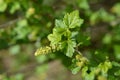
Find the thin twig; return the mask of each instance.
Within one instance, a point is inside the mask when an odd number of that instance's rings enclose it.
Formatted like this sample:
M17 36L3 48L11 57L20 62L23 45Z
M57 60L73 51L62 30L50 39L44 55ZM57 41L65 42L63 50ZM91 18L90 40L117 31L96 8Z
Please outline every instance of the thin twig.
M75 50L78 54L82 56L81 52L79 50L75 49Z

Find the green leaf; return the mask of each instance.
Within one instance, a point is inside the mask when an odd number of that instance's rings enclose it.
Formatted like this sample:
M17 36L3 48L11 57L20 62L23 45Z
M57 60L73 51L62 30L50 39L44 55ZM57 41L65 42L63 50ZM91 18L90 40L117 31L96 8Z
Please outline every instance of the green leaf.
M72 74L76 74L80 71L81 67L77 67L72 70Z
M75 31L71 33L71 38L74 38L78 33L78 31Z
M59 27L55 28L54 27L53 32L54 34L61 35L65 33L66 31L66 29L64 28L57 28Z
M83 80L94 80L95 76L94 72L90 72L89 74L85 75L85 79Z
M105 61L104 65L108 67L109 69L112 68L112 63L109 61Z
M112 63L110 61L106 61L103 63L99 64L99 68L100 68L103 74L106 74L108 70L108 69L112 68Z
M24 76L23 74L19 73L14 76L15 80L23 80ZM11 80L13 79L12 77Z
M61 40L61 36L54 33L49 35L48 36L49 41L51 41L51 45L59 44L57 43Z
M58 43L61 39L62 34L63 35L67 28L64 28L67 26L60 20L56 20L55 23L55 28L53 30L53 34L48 35L49 42L50 40L52 45L57 44L58 44Z
M114 20L116 18L114 16L108 13L108 12L101 8L101 9L91 14L90 18L90 22L93 26L94 25L99 22L102 21L106 22L110 22Z
M99 11L100 19L104 21L105 22L109 22L113 21L115 17L114 16L110 14L106 11L104 9L100 9Z
M83 10L88 10L89 9L89 5L87 0L77 0L78 3L80 8L85 9Z
M53 30L54 33L60 35L62 35L67 29L67 28L66 24L62 23L64 22L60 20L56 20L55 23L55 28Z
M112 40L112 36L110 34L106 34L103 39L103 43L106 44L110 44Z
M114 50L115 56L117 60L120 60L120 45L114 45Z
M27 19L23 19L21 20L16 24L19 26L24 27L22 26L27 26L28 24L28 23Z
M66 56L71 57L73 56L74 50L75 45L76 47L76 42L72 41L73 40L68 40L67 43L67 47Z
M112 8L112 12L119 16L120 16L120 3L116 3Z
M28 27L28 23L26 19L20 19L22 20L18 21L16 27L15 26L14 30L16 34L15 39L22 39L26 37L27 37L31 30L31 29L32 28Z
M119 76L120 76L120 70L119 70L115 72L114 75Z
M100 66L102 73L107 73L108 69L108 67L104 65L102 65Z
M91 25L93 25L97 23L98 22L100 17L98 16L100 15L99 12L94 12L90 17L90 21Z
M16 46L11 46L9 49L10 54L14 55L20 52L20 46L18 45L14 45Z
M120 64L118 62L112 61L112 65L116 67L120 67Z
M16 10L20 9L20 5L19 2L14 2L10 10L10 13L13 14Z
M3 0L0 0L0 12L4 12L5 11L7 7L7 3Z
M86 66L82 68L82 77L85 77L87 74L88 67Z
M75 28L79 26L81 26L81 25L83 22L83 20L79 18L79 11L77 10L70 13L71 14L66 14L64 17L63 21L67 26L69 28Z
M61 20L55 20L55 27L62 28L66 28L68 26Z

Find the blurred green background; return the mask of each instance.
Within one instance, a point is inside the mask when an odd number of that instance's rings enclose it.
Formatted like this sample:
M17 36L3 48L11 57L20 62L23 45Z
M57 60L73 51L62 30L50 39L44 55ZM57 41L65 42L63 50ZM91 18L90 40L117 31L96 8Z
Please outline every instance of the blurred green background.
M86 37L80 37L84 35L90 36L91 40L82 42L83 44L80 50L95 64L99 62L104 60L105 55L109 55L110 59L116 61L120 62L120 1L118 0L64 0L0 0L0 80L80 80L81 78L80 73L76 75L74 75L65 67L68 65L62 65L69 63L70 59L69 61L66 56L62 56L58 57L58 55L53 54L37 56L38 57L34 56L34 53L38 47L49 45L49 42L47 38L47 35L51 33L54 26L54 23L55 19L62 19L63 15L68 12L70 12L74 10L79 10L81 19L84 19L84 23L81 28L81 34L78 38L83 41ZM98 54L88 54L92 52L97 49L98 53ZM95 56L97 56L98 60L94 59L91 58ZM99 55L99 53L103 53L101 54Z

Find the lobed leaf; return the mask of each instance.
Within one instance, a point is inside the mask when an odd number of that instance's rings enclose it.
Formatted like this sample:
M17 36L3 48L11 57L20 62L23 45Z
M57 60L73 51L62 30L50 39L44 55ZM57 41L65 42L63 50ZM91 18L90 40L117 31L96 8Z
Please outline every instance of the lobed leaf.
M72 57L74 52L74 48L76 45L76 43L74 41L70 40L68 40L67 43L67 47L66 56L71 57Z
M75 11L74 11L69 14L68 13L64 16L63 20L65 24L66 24L68 28L75 28L79 26L81 26L82 22L83 24L83 19L80 19L79 16L79 11L77 10Z

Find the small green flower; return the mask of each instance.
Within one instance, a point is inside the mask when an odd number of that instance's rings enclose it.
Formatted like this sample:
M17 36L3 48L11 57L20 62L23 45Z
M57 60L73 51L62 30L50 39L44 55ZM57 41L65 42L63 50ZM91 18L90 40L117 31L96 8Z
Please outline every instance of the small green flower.
M48 46L44 47L42 47L36 50L38 51L35 52L35 56L45 54L51 53L52 52L52 48Z
M38 51L35 52L35 56L48 54L56 51L61 50L56 46L45 46L47 47L42 47L36 50Z

